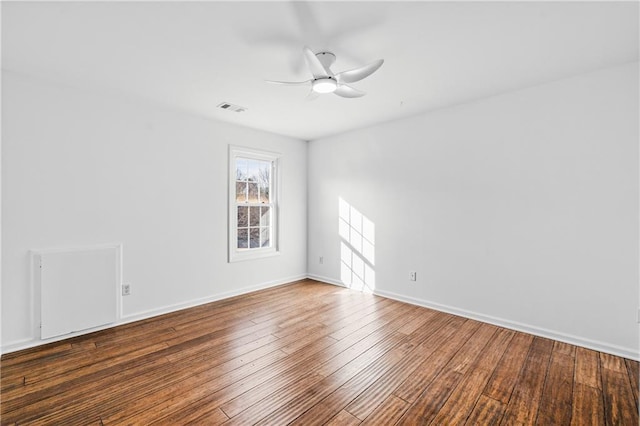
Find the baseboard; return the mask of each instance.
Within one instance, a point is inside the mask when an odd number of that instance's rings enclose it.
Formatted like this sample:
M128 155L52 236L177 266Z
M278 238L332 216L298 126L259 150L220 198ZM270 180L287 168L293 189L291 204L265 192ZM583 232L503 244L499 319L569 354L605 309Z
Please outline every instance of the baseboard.
M571 335L475 312L382 290L375 290L374 294L383 297L460 316L514 330L567 343L626 358L640 361L640 354L632 349ZM119 322L105 326L44 340L32 338L12 342L2 346L0 353L5 354L47 344L145 319L245 294L305 279L311 279L344 288L344 284L332 278L313 274L306 274L258 284L227 292L142 312L127 315L122 317Z
M538 336L551 339L594 350L638 361L640 361L640 354L635 350L628 348L588 339L521 323L462 309L425 300L402 295L392 292L381 290L375 290L373 294L383 297L463 317ZM345 287L342 283L331 278L312 274L308 274L308 278L329 284Z
M12 342L2 346L1 353L4 355L10 353L64 340L75 337L103 330L173 312L209 303L252 292L295 282L300 280L307 279L307 274L280 279L245 287L232 291L221 293L203 298L196 299L155 309L122 316L118 322L99 327L89 329L56 337L51 339L41 340L34 337Z
M307 278L311 279L325 283L335 285L341 287L346 287L343 283L337 280L331 278L313 274L307 274Z
M640 361L640 354L636 351L630 348L623 347L551 330L539 327L508 320L458 308L429 301L406 296L391 292L380 290L375 290L374 294L387 298L463 317L538 336L551 339L594 350L638 361Z
M261 290L281 285L290 283L307 278L306 274L283 279L275 280L251 286L244 287L239 289L189 301L167 306L160 308L136 313L123 316L124 323L128 323L161 315L201 305Z

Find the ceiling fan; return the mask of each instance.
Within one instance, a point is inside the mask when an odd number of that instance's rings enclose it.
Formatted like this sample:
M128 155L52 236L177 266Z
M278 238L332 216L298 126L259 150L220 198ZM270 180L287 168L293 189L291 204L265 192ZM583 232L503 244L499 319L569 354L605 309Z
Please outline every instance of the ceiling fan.
M333 53L324 51L315 54L309 47L305 46L303 49L304 56L313 78L309 80L301 82L287 82L266 80L270 83L286 85L307 85L311 87L310 97L314 97L319 94L332 93L345 98L357 98L365 95L365 93L348 85L366 78L380 68L384 61L380 59L364 66L334 74L329 67L334 64L336 57Z

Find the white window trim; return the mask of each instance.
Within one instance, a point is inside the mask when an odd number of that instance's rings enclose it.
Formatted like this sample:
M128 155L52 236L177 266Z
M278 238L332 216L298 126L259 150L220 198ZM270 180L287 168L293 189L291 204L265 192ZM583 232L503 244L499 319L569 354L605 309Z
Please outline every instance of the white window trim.
M280 181L279 177L280 171L280 154L276 153L239 146L229 145L228 180L228 262L233 262L264 258L279 255L279 219ZM271 179L273 206L271 213L272 233L271 235L272 243L271 247L266 248L242 249L237 249L237 217L235 193L236 189L236 159L238 157L258 159L272 162Z

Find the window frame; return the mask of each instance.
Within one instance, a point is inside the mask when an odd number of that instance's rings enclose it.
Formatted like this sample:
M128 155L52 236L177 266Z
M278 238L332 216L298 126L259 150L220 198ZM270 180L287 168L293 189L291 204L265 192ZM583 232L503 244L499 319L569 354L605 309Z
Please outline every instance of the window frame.
M279 184L280 154L263 150L233 145L229 145L228 174L228 263L247 260L257 259L279 255L279 200L280 188ZM260 247L239 249L237 245L238 223L238 215L237 211L239 203L236 198L236 162L238 158L271 162L271 180L269 188L270 224L271 229L270 236L270 247Z

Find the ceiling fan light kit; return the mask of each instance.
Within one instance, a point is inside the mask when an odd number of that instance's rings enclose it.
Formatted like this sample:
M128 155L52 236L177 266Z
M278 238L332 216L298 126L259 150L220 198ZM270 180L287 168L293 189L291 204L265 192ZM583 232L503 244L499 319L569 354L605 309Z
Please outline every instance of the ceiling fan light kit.
M314 53L309 47L305 46L303 52L308 66L313 78L309 80L301 82L293 82L267 81L271 83L286 85L307 85L311 87L312 93L324 94L329 93L333 93L339 96L349 98L354 98L364 96L365 92L360 91L348 85L347 83L353 83L361 80L369 76L381 67L385 60L380 59L364 66L334 74L329 67L334 64L336 57L332 52L324 52Z
M312 90L317 93L323 94L326 93L330 93L334 92L337 88L337 83L335 79L329 77L327 78L322 78L313 80L312 85Z

